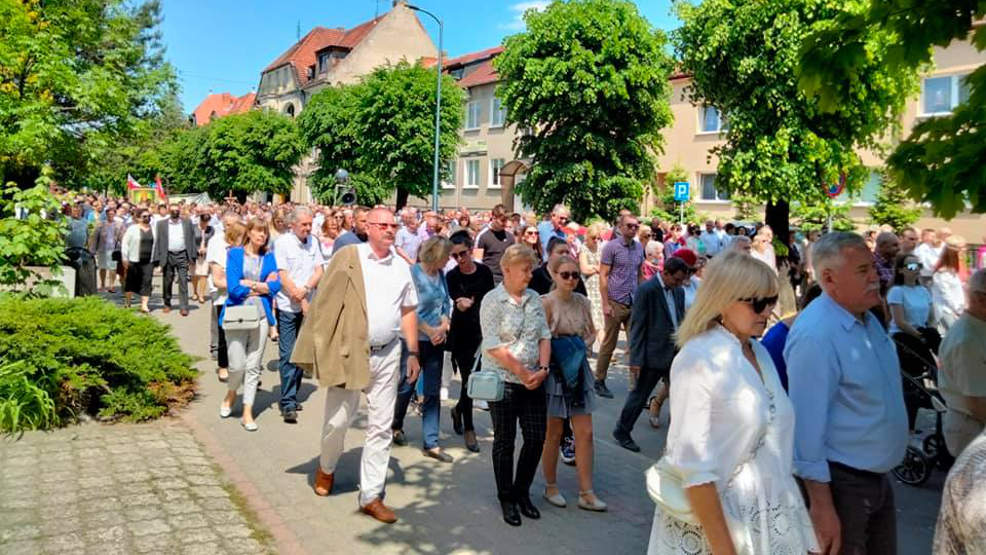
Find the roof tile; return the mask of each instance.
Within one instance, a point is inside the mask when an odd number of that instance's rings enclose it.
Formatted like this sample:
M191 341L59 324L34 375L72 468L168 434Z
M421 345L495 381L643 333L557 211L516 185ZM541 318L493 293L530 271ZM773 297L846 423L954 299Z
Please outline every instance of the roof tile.
M309 81L307 68L317 63L316 53L325 48L333 46L347 49L351 49L360 43L373 28L386 14L385 14L357 26L347 31L343 28L335 28L331 29L319 26L314 28L264 69L262 74L287 64L291 64L298 83L304 87Z

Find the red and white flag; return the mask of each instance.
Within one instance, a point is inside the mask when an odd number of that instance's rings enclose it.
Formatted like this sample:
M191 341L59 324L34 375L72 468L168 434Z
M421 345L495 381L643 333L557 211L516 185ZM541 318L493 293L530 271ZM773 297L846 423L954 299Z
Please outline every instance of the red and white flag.
M157 193L158 197L162 199L166 199L168 197L165 193L161 181L159 174L155 178L155 190Z
M138 189L142 186L128 173L127 180L127 190L133 190Z

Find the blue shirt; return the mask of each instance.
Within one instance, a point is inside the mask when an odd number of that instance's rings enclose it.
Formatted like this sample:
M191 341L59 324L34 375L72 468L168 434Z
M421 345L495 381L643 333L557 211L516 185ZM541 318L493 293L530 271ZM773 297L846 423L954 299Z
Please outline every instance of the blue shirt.
M538 223L537 228L541 242L544 261L548 259L548 244L552 237L557 237L563 240L567 239L562 229L556 229L550 220Z
M828 461L834 461L857 469L880 473L888 472L903 460L908 442L908 422L903 397L899 361L894 344L876 317L870 312L864 313L865 324L824 293L802 312L791 329L784 352L789 378L789 393L796 415L794 458L794 473L803 478L820 482L830 482Z
M772 326L760 341L769 353L777 371L778 376L785 391L788 391L788 381L787 370L783 355L784 349L789 332L788 325L781 321Z
M443 316L450 316L452 307L446 280L444 274L440 271L436 277L429 276L423 269L420 264L416 264L411 267L411 274L418 296L418 303L416 309L418 320L423 322L432 327L440 325ZM426 341L430 340L429 335L419 330L419 339Z

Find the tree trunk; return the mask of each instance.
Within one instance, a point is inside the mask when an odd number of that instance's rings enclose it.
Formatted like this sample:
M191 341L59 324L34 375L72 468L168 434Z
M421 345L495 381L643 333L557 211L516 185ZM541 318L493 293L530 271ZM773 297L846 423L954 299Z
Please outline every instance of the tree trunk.
M790 229L790 223L789 219L790 207L788 200L779 200L775 202L773 201L767 203L765 214L765 223L772 228L774 236L780 240L785 245L789 245Z
M409 197L408 191L402 188L398 187L397 189L396 204L396 210L399 211L406 205Z

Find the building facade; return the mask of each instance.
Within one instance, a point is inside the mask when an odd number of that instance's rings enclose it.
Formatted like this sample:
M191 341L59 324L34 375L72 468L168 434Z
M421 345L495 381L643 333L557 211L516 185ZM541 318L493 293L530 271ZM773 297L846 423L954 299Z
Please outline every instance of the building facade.
M257 106L296 117L314 94L326 86L352 83L380 66L396 64L403 60L412 62L437 57L437 49L417 17L404 1L397 1L391 11L350 29L317 27L313 29L271 63L262 71L257 92ZM291 200L298 202L309 202L312 198L308 180L315 168L313 156L308 156L298 165Z
M220 117L231 114L246 112L254 107L256 96L254 92L238 97L234 96L227 92L208 95L197 107L190 116L191 123L198 126L203 126Z

